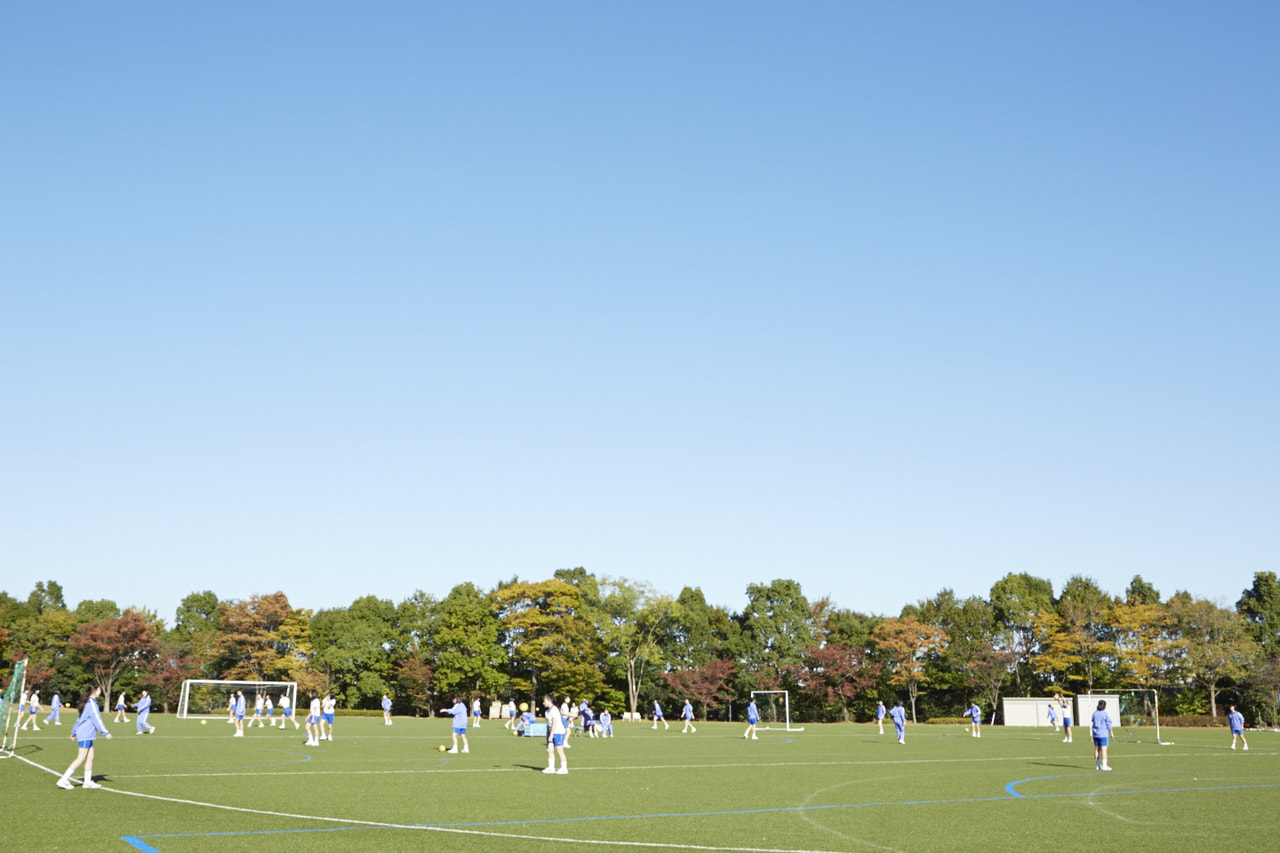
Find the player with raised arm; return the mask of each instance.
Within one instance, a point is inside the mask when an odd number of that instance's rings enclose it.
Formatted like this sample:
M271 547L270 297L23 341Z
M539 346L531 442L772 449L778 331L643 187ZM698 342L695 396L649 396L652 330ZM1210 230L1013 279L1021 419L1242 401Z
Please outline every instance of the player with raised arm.
M108 740L112 737L102 721L96 700L101 693L100 686L95 686L86 692L82 701L79 714L70 738L78 744L78 755L57 782L58 787L68 790L74 788L69 777L83 762L84 766L83 787L89 789L102 788L100 784L94 782L92 777L94 754L94 742L98 734L104 735Z
M1068 743L1072 743L1072 715L1070 705L1066 697L1061 697L1062 717L1062 723L1065 736L1063 742Z
M1091 731L1095 747L1095 765L1098 770L1107 771L1111 770L1108 763L1108 746L1112 731L1112 723L1110 715L1106 711L1106 700L1099 700L1097 707L1091 718Z
M565 752L566 729L563 717L559 709L555 706L553 698L549 695L544 695L543 701L547 726L547 741L548 767L543 770L543 774L557 774L568 775L567 758ZM555 766L555 758L557 754L560 759L561 765L558 771Z
M966 713L970 718L971 736L980 738L981 710L976 701L973 701Z
M897 700L889 715L894 723L898 744L905 744L905 736L906 714L902 700Z
M1243 746L1243 751L1248 751L1249 747L1244 735L1244 719L1242 715L1233 704L1229 708L1228 721L1232 739L1230 747L1233 751L1236 747L1236 739L1239 738Z
M458 695L453 695L453 707L441 710L443 714L449 714L453 716L452 733L453 745L447 752L458 755L459 751L458 745L459 735L462 739L462 746L461 753L469 753L469 746L467 737L468 721L468 708Z
M336 709L336 699L330 690L326 695L322 701L321 732L320 739L323 740L333 741L333 732Z

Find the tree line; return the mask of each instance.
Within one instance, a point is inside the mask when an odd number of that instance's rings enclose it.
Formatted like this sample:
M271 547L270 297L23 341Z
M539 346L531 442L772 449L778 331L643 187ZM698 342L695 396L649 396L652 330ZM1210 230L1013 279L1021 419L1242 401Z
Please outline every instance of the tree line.
M1259 572L1232 608L1179 592L1166 599L1138 575L1121 595L1109 595L1090 578L1075 575L1056 594L1050 581L1026 573L1008 574L993 585L988 596L959 599L950 588L903 608L897 617L870 615L839 607L826 596L810 602L794 580L747 585L747 606L738 613L708 603L698 587L686 587L674 598L635 580L601 577L576 567L535 583L514 578L486 591L464 582L440 599L419 591L399 603L366 595L343 609L295 609L283 592L226 600L207 590L184 597L171 623L154 613L102 600L67 606L58 582L38 582L25 602L0 591L0 674L7 681L14 662L28 658L27 682L70 697L97 683L107 692L148 690L167 711L176 701L185 678L297 681L301 690L332 691L344 708L375 709L387 693L400 714L430 714L453 694L492 699L564 693L614 711L646 711L653 701L693 701L701 718L728 718L754 690L791 690L793 718L814 721L870 719L877 701L902 698L915 720L959 715L971 700L996 710L1003 695L1071 694L1129 687L1167 690L1178 714L1217 714L1225 693L1257 722L1275 725L1280 684L1280 583L1273 572Z

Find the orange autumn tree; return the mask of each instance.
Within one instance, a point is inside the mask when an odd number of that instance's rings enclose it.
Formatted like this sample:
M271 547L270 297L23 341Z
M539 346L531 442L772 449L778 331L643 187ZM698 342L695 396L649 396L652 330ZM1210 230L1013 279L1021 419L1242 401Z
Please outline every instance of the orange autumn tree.
M929 681L925 664L944 649L949 639L947 633L941 629L927 624L912 616L900 618L889 618L884 620L871 631L871 640L880 661L889 674L889 684L905 688L910 699L912 722L916 723L916 701L921 686Z

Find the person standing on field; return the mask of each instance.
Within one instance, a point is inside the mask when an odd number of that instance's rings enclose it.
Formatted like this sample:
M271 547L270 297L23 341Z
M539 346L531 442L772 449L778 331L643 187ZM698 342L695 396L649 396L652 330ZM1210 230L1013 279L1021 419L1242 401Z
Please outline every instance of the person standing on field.
M336 700L332 692L328 692L322 702L321 731L320 739L323 740L333 741L333 730L336 711Z
M1056 711L1053 703L1049 703L1047 711L1049 720L1051 725L1056 733L1058 729L1058 723Z
M1068 700L1063 696L1061 703L1063 713L1062 720L1063 729L1065 733L1063 742L1068 743L1072 743L1072 717L1071 708Z
M549 695L545 695L543 700L547 730L547 743L548 765L542 772L546 774L568 775L568 769L565 748L566 729L561 712L555 705L553 698ZM558 754L561 764L559 771L555 767L555 759Z
M145 732L149 734L154 733L155 727L151 725L147 722L152 704L152 700L147 690L143 690L138 700L135 704L136 734L142 734Z
M70 780L71 775L83 762L84 770L82 787L89 789L101 788L101 785L93 781L94 742L98 734L105 736L109 741L112 737L102 721L96 700L101 693L101 687L95 686L86 692L82 701L78 718L70 738L78 744L78 755L56 783L59 788L70 790L74 787Z
M905 734L906 714L902 700L897 700L894 707L890 712L890 716L894 724L898 742L900 744L905 744Z
M287 692L282 692L278 703L281 710L281 716L280 727L281 731L285 731L285 725L287 721L292 721L295 727L295 731L300 727L296 720L290 698Z
M20 714L21 724L19 730L26 730L29 723L34 731L40 731L38 724L37 714L40 706L39 695L38 690L33 689L28 697L27 708L27 713L25 717Z
M472 727L480 727L482 712L482 700L478 697L474 697L472 705Z
M52 719L54 726L60 726L60 712L63 707L59 692L55 690L53 693L50 704L50 713L45 721L47 726Z
M696 733L696 728L693 724L694 716L693 706L687 698L682 709L681 716L684 721L684 727L681 733L686 733L691 732Z
M971 737L980 737L981 710L975 700L968 709L967 713L971 721Z
M309 712L305 722L308 738L305 745L310 746L319 746L320 742L322 714L321 707L321 700L314 691L309 694L310 698Z
M381 704L384 715L384 725L388 726L392 725L391 713L392 703L388 695L384 693Z
M1107 771L1111 770L1108 763L1108 747L1112 732L1112 723L1110 715L1106 711L1106 700L1100 700L1091 719L1091 731L1095 746L1095 765L1098 770Z
M237 690L234 711L235 732L232 737L244 737L244 718L246 710L246 701L242 690Z
M748 727L742 738L757 739L756 729L759 719L759 712L754 697L752 697L747 708L747 715Z
M1239 738L1243 746L1243 751L1247 751L1249 748L1244 735L1244 719L1242 714L1236 710L1236 706L1232 705L1228 717L1228 722L1232 737L1231 748L1233 751L1236 747L1236 739Z
M452 754L459 754L458 742L461 735L462 745L461 753L469 753L469 746L467 737L468 721L468 712L466 704L456 694L453 698L453 707L445 709L441 713L452 715L453 719L452 730L453 747L447 751Z
M884 734L884 729L883 722L887 712L883 701L878 701L876 712L876 720L879 727L879 734Z
M126 694L123 691L119 694L116 706L116 715L113 722L121 722L128 723L127 712ZM109 695L106 697L109 702Z
M664 730L669 729L669 725L665 720L662 708L659 701L655 700L653 704L654 722L652 728L656 730L658 722L662 722L664 726Z

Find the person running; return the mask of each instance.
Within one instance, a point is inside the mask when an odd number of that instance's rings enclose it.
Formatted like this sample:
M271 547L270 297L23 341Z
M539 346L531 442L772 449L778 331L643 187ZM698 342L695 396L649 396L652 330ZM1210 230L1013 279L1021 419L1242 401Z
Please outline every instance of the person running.
M287 692L283 692L280 696L278 704L281 710L280 730L284 732L286 721L292 721L295 727L296 732L300 727L296 720L290 698Z
M975 700L966 712L971 721L971 736L980 738L981 710Z
M310 694L310 701L309 712L306 718L306 730L308 738L305 745L310 746L319 746L321 730L320 728L322 719L321 700L313 690Z
M392 725L391 713L392 703L388 695L384 693L382 699L381 705L384 716L384 725L388 726Z
M566 732L563 718L559 709L555 706L553 698L549 695L545 695L543 701L547 726L547 743L548 765L542 772L546 774L553 774L568 775L568 768L565 747ZM558 771L555 766L555 758L557 754L560 759L561 765Z
M452 708L442 709L442 714L448 714L453 716L452 733L452 746L447 752L451 754L458 754L460 751L458 747L459 738L461 735L462 743L461 754L469 753L469 746L467 737L468 721L468 708L458 695L454 695Z
M1058 729L1058 720L1056 710L1054 704L1050 703L1047 707L1047 712L1049 721L1055 732L1056 733Z
M135 704L136 734L154 733L155 727L149 724L147 721L149 717L152 701L147 690L143 690L139 698Z
M103 723L96 700L101 693L100 686L95 686L86 692L81 703L79 714L70 738L77 743L78 751L77 756L56 783L58 787L69 790L74 787L69 777L83 762L84 770L82 787L94 790L103 786L93 781L94 741L99 733L110 740L112 736Z
M658 722L662 722L664 726L664 730L669 729L669 725L665 720L662 708L658 700L655 700L653 704L654 723L652 728L656 730Z
M886 708L883 701L878 701L876 711L876 720L879 727L879 734L884 735L884 727L883 722L887 712Z
M757 739L756 729L759 719L759 714L755 699L752 697L747 708L747 715L748 727L742 738Z
M1248 751L1249 747L1244 735L1244 719L1242 715L1233 704L1229 708L1228 721L1232 739L1230 747L1233 751L1236 747L1236 739L1239 738L1243 746L1243 751Z
M1112 731L1112 723L1110 714L1106 712L1106 700L1099 700L1097 707L1091 718L1091 731L1095 747L1095 764L1098 770L1107 771L1111 770L1108 763L1108 746Z
M113 722L121 722L128 723L127 712L126 694L122 691L119 695L116 705L116 715ZM109 696L106 698L109 700Z
M322 702L322 711L320 731L321 731L320 739L323 740L333 741L333 732L336 709L336 699L331 691L327 693Z
M892 719L899 744L905 744L905 736L906 714L902 700L897 700L889 715Z
M480 727L482 708L482 703L480 697L474 697L472 705L472 727Z
M264 697L260 692L255 694L253 717L249 724L251 728L256 721L259 728L263 728L263 722L262 718L264 709Z
M233 737L244 737L244 718L246 711L246 701L242 690L237 690L234 712L235 730Z
M608 709L602 709L599 720L600 737L613 737L614 735L612 724L612 717Z
M1061 700L1062 714L1062 724L1065 735L1063 742L1068 743L1072 743L1072 718L1070 704L1064 696Z
M265 694L263 702L264 706L264 717L270 721L271 728L276 726L276 720L274 716L275 708L274 704L269 694Z
M684 721L684 727L681 733L687 733L691 732L696 733L696 728L693 724L694 716L693 706L687 698L682 709L681 716Z
M63 707L59 692L55 690L51 698L49 715L45 720L47 726L52 719L52 724L56 726L61 726L60 717L61 708Z

